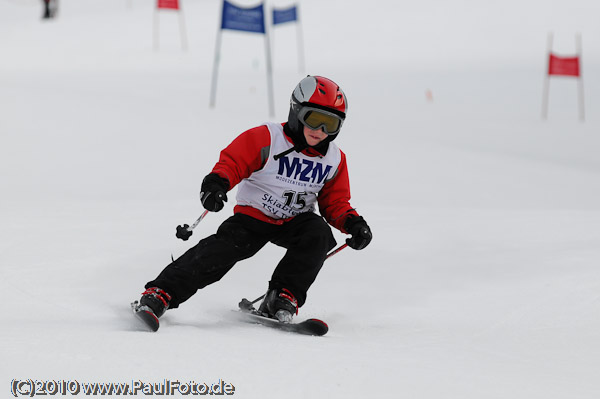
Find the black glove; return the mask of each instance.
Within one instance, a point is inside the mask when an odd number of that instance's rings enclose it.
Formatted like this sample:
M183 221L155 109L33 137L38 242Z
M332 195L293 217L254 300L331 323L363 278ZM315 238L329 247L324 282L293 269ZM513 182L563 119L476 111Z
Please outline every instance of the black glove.
M345 221L344 228L352 237L347 239L346 240L347 245L356 250L360 250L364 248L371 242L372 238L372 234L370 229L366 222L362 216L349 216L347 220Z
M209 173L204 179L201 186L200 200L205 209L209 211L216 212L220 211L224 206L224 202L227 202L227 198L226 193L229 189L229 183L227 179L221 177L215 173Z

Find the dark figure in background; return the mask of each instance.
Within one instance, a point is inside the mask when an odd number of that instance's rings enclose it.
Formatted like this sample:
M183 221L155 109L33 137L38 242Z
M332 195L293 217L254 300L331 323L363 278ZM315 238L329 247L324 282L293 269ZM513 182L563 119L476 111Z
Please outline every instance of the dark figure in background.
M56 15L57 7L57 0L42 0L44 4L44 8L43 19L48 19L52 18Z

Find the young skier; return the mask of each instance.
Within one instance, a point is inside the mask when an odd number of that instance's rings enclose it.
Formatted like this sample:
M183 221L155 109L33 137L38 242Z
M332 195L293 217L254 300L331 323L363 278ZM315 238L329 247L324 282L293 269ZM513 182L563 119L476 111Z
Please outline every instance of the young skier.
M234 208L234 214L222 223L215 234L204 239L166 267L156 279L147 283L137 308L151 315L158 329L158 318L168 309L176 308L202 288L221 279L238 261L252 257L269 241L288 250L275 269L268 285L268 291L258 310L262 315L288 323L306 301L307 292L320 270L328 253L336 244L329 224L352 236L345 241L351 248L359 250L367 246L372 238L371 230L365 221L350 205L349 181L345 155L333 142L339 133L347 111L347 101L344 92L332 80L318 76L308 76L300 81L292 93L288 120L285 124L268 123L248 130L240 135L221 152L219 160L202 182L200 198L205 210L219 212L227 200L227 192L237 185L237 204ZM313 212L318 204L321 216Z

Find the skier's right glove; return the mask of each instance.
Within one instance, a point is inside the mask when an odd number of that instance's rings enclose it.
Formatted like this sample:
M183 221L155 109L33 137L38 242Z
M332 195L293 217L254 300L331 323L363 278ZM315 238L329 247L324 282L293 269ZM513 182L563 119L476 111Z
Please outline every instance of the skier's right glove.
M227 197L226 193L229 188L229 183L227 179L221 177L215 173L209 173L204 179L201 186L200 200L205 209L212 212L217 212L224 208L224 202L227 202Z
M352 216L354 215L348 217L344 224L344 229L353 237L346 239L347 245L356 250L360 250L364 248L371 242L372 238L372 233L369 227L366 222L362 216Z

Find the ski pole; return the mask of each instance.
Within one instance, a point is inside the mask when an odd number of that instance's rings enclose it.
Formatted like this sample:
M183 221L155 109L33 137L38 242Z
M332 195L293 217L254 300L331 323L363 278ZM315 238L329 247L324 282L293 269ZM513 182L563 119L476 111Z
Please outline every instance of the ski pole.
M241 310L249 311L255 308L252 306L257 302L263 299L266 295L266 293L252 301L247 300L249 299L243 298L238 305Z
M189 239L193 233L193 229L199 224L208 213L210 211L206 210L205 210L197 220L190 226L187 224L177 226L176 231L176 237L185 241Z
M331 252L326 256L326 260L327 259L338 253L342 250L348 246L348 244L343 244Z
M247 300L249 299L243 298L239 304L239 308L243 310L249 310L253 309L253 305L264 298L266 295L266 293L252 301ZM326 260L327 259L338 253L349 245L343 244L331 252L326 256Z
M190 226L186 224L177 226L176 231L176 237L186 241L192 234L193 229L199 224L208 213L210 211L205 210L199 218ZM215 194L217 199L222 201L226 201L226 196L224 192L220 191Z

